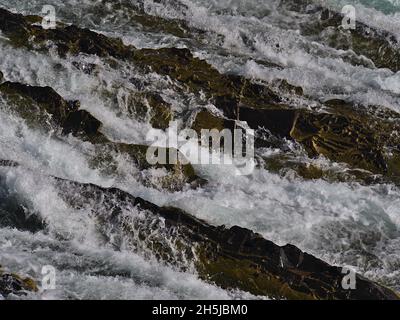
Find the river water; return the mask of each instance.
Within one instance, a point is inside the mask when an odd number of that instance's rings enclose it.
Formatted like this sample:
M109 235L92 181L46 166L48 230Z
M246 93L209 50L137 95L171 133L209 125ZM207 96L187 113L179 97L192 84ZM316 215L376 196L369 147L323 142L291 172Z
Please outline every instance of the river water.
M39 130L32 129L20 118L10 113L5 102L0 100L0 159L14 160L22 164L20 168L4 168L0 170L0 199L15 199L46 221L47 229L36 233L4 227L0 227L0 264L7 269L24 274L32 274L45 265L53 265L57 271L57 289L28 295L27 298L86 299L226 299L251 297L248 293L224 290L199 279L194 271L182 272L122 247L117 250L100 236L96 220L89 210L75 210L61 199L50 175L106 187L115 186L160 205L173 205L211 223L246 227L281 245L290 243L333 264L350 266L371 279L400 291L400 188L390 184L363 185L353 182L307 181L289 174L281 175L259 168L249 176L238 176L231 170L204 166L195 168L210 182L201 188L172 192L140 183L138 169L124 158L118 159L118 173L110 175L92 167L86 155L91 152L91 146L75 138L57 139ZM298 25L310 17L306 14L294 14L278 6L280 1L250 0L158 0L117 1L124 4L124 10L111 10L110 0L0 0L1 7L27 14L40 14L43 5L54 5L59 20L122 38L124 42L140 48L187 47L197 56L205 59L220 71L240 74L253 79L271 82L275 79L285 79L291 84L301 86L311 101L340 98L367 106L379 105L400 112L400 74L389 70L356 65L343 58L362 59L353 52L333 49L313 38L301 35ZM63 59L54 54L42 54L11 47L4 38L0 38L0 68L7 80L54 88L63 98L81 100L81 106L103 122L103 132L115 141L143 143L151 125L128 117L124 112L124 93L133 86L129 80L133 75L151 89L162 93L178 115L185 116L188 112L207 105L191 94L176 92L169 87L166 79L155 74L144 74L127 65L115 70L95 57L82 55ZM398 35L400 28L400 2L396 0L360 1L325 1L337 7L350 3L355 6L357 19ZM193 30L201 30L201 36L183 38L160 31L146 30L128 19L128 13L140 8L148 14L169 19L182 19ZM95 75L84 74L72 66L76 62L97 62L99 69ZM320 158L307 160L325 167L340 169L342 165ZM278 69L257 62L266 61L284 66ZM288 143L288 147L304 157L303 151ZM110 99L105 91L121 99ZM269 149L265 154L273 154L277 150ZM131 216L139 214L132 208ZM48 68L59 64L62 68Z

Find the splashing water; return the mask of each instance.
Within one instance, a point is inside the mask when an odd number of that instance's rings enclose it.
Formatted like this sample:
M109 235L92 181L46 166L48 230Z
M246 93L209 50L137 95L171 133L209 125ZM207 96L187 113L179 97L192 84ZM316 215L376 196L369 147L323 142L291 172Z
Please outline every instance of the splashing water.
M58 271L58 289L50 293L32 294L28 298L56 298L215 299L252 298L247 293L224 290L200 280L194 272L183 272L126 250L118 251L100 238L94 217L88 212L84 214L73 209L58 196L47 176L56 176L106 187L114 186L160 205L173 205L214 224L238 225L252 229L278 244L291 243L333 264L350 265L368 277L400 291L400 189L396 186L387 184L364 186L357 183L329 182L321 180L305 181L297 177L277 175L258 167L251 176L236 176L233 171L198 167L210 182L202 188L171 192L142 185L132 173L139 170L125 158L118 159L119 175L108 176L90 165L87 155L93 152L90 144L71 137L61 140L28 126L21 118L9 113L5 101L0 102L0 159L17 160L25 169L1 170L0 196L12 194L22 198L28 208L47 222L48 229L37 233L0 227L0 263L6 268L29 275L29 265L54 265ZM141 48L188 47L198 56L205 59L220 71L239 74L271 83L277 79L285 79L291 84L301 86L310 99L320 101L333 98L344 99L357 103L400 111L400 74L390 70L370 67L366 64L355 64L346 59L363 60L352 51L336 50L299 33L299 20L308 18L291 15L279 8L280 1L243 0L231 1L229 9L223 1L199 0L161 1L118 1L133 12L142 6L147 14L169 19L179 19L186 22L190 29L204 32L203 38L183 38L163 32L144 31L137 24L126 21L124 10L113 11L108 0L67 1L55 0L0 0L1 7L29 14L39 14L44 4L55 5L58 19L122 38L124 42ZM66 99L80 100L82 107L104 123L103 132L114 141L144 144L146 134L151 128L150 123L138 121L124 114L121 100L109 98L135 91L134 85L129 80L132 75L147 83L149 90L160 91L181 118L203 106L191 95L170 89L168 80L155 74L144 74L121 62L121 67L116 70L99 61L97 74L87 75L75 69L73 62L91 62L95 57L83 56L62 58L13 48L0 37L0 69L7 80L42 86L50 86ZM359 1L351 1L357 7L357 17L391 33L400 29L400 1ZM284 68L272 67L259 61L268 61ZM332 1L333 5L340 6L348 1ZM324 159L318 159L329 167L335 165Z

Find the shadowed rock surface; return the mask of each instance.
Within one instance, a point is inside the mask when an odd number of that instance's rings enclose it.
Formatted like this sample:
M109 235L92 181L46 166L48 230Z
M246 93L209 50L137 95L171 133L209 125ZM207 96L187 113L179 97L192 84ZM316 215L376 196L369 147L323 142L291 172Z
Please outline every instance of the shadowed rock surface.
M0 87L0 93L10 101L11 109L27 121L27 123L35 127L49 131L60 129L63 135L72 134L84 140L92 142L98 148L98 153L90 162L96 167L103 167L109 170L114 166L112 157L108 154L115 153L129 157L142 171L153 167L158 168L164 168L168 171L168 175L157 182L164 188L174 190L179 190L186 184L190 184L193 188L205 183L206 181L197 176L193 168L190 164L183 163L178 160L176 164L165 164L159 163L152 165L148 162L147 157L148 146L114 142L108 139L101 131L102 123L85 110L79 109L80 105L79 101L66 101L50 87L36 87L18 83L4 82ZM178 150L171 148L167 148L165 152L168 158L170 153L177 154ZM162 124L161 116L157 114L158 121ZM154 156L157 156L157 152L153 152Z
M355 29L345 30L342 26L344 15L316 4L315 1L309 0L294 1L290 0L282 0L281 5L286 8L297 12L310 14L308 22L301 25L302 31L304 35L317 37L330 46L336 49L346 50L351 49L359 55L363 55L371 59L377 68L388 68L395 72L400 71L400 55L399 44L394 35L367 25L357 20Z
M292 245L279 246L257 234L247 229L236 226L229 228L223 226L215 227L179 209L171 207L160 207L116 188L104 188L96 185L80 183L57 178L53 178L60 196L76 210L85 210L90 204L90 210L97 216L99 232L111 229L128 237L131 241L132 250L137 251L141 250L163 262L187 270L187 261L192 261L201 278L227 289L238 289L271 298L306 299L400 299L398 295L392 291L359 275L356 276L356 290L346 290L342 288L342 281L346 273L342 273L342 268L330 265L300 250ZM0 293L4 295L26 291L37 291L36 286L32 280L0 272ZM146 213L146 217L136 220L130 213L129 218L124 213L127 209L131 212ZM111 241L115 247L119 247L118 236L114 236ZM45 223L41 228L45 230ZM25 225L30 222L26 219Z
M113 224L131 236L134 242L140 239L157 258L168 263L181 265L179 258L172 254L178 247L182 261L192 261L201 277L224 288L240 289L254 294L276 298L299 299L399 299L396 293L357 274L357 286L355 290L346 290L342 288L342 268L332 266L300 250L292 245L280 246L247 229L235 226L229 229L224 226L215 227L179 209L168 207L160 207L115 188L106 189L90 184L83 184L57 179L62 197L77 209L82 208L84 201L90 200L94 204L91 208L101 221ZM145 221L135 224L130 223L123 214L125 208L134 208L150 214Z
M385 133L396 131L396 126L386 121L384 129L379 123L374 127L359 123L348 114L335 114L332 108L332 114L313 114L302 110L293 112L294 106L289 106L282 103L282 99L266 85L255 83L243 77L232 75L223 75L205 61L194 57L188 49L167 48L138 50L132 46L127 46L119 39L109 38L89 30L71 26L59 26L53 30L45 30L38 26L32 24L33 18L11 13L0 8L1 23L0 28L16 45L22 45L31 49L31 44L48 51L46 44L49 39L56 45L60 55L81 53L93 54L103 57L112 57L129 61L143 69L165 75L183 84L189 92L204 92L224 114L227 118L246 121L254 129L262 127L280 136L292 138L304 145L311 155L323 155L334 161L344 162L355 168L365 169L373 172L397 177L398 173L388 170L393 159L384 156L382 149L393 148L399 145L398 137L387 142ZM96 120L89 121L87 112L75 110L63 125L67 132L74 130L90 133L100 126ZM159 116L154 118L153 123L157 128L166 128L167 123L172 117L162 100L156 96L148 96L147 101ZM54 110L52 105L48 104L56 119L62 119L66 112ZM11 90L17 85L2 84L4 91ZM41 93L31 94L31 98L40 102ZM50 97L55 95L47 88L45 93ZM74 110L69 104L62 109ZM294 88L298 95L302 93L299 88ZM289 84L282 82L281 86L288 88ZM75 125L81 121L81 126ZM17 40L26 39L16 43Z
M14 47L43 52L56 48L60 57L84 53L104 58L113 68L117 59L131 64L149 73L154 72L171 80L172 85L179 85L186 93L203 96L221 112L213 113L207 109L197 110L191 126L198 134L203 129L234 129L241 120L257 131L266 131L274 137L274 141L263 141L259 136L256 142L259 146L277 144L286 139L300 144L310 158L324 156L333 161L346 163L352 169L351 174L341 176L338 181L362 181L367 184L379 181L400 182L399 116L395 113L372 114L353 111L355 106L340 100L323 101L324 111L296 104L281 97L285 92L304 98L303 89L281 80L273 85L230 74L222 74L207 62L195 57L189 49L168 48L152 49L140 49L126 45L120 40L72 25L58 24L56 29L45 30L36 24L42 19L36 16L24 16L0 9L0 29ZM304 252L292 245L280 246L247 229L236 226L231 228L213 226L177 208L160 207L115 188L105 188L54 178L62 198L78 211L90 204L105 238L119 249L122 241L117 237L107 237L106 229L130 235L132 250L136 252L140 250L164 263L176 266L184 271L191 270L186 261L191 261L201 278L226 289L239 289L253 294L275 298L300 299L399 299L398 294L357 274L356 290L343 290L341 283L344 276L341 268L332 266ZM0 94L10 102L9 108L32 126L48 133L55 129L62 138L69 134L95 145L96 152L90 156L90 164L108 173L118 170L114 155L127 157L142 171L154 168L166 169L169 174L157 183L157 187L178 192L186 184L196 187L207 182L197 176L192 165L150 165L146 158L147 146L113 142L102 133L102 123L81 107L79 101L67 101L50 87L38 87L7 81L0 85ZM352 45L340 47L329 31L341 21L341 15L316 7L317 23L303 26L302 33L314 37L317 30L325 30L325 40L334 48L353 50L370 58L377 67L386 67L397 72L399 57L392 37L372 29L366 34L366 25L359 25L355 31L339 33L342 37L350 37ZM148 121L154 128L165 129L174 116L171 106L158 93L141 92L129 98L129 104L136 106L128 113L140 121ZM0 194L5 200L0 206L0 225L34 232L45 230L47 223L30 214L12 194ZM299 162L291 162L290 154L267 160L265 166L273 172L292 167L302 177L308 179L321 179L331 174ZM0 294L7 295L11 293L35 289L17 276L0 273ZM161 31L184 37L190 32L182 21L175 20L160 27ZM155 18L140 12L131 19L154 30ZM125 209L148 213L146 221L136 221L125 215ZM302 12L309 1L301 1L296 5L291 4L289 9ZM96 67L74 64L75 68L89 75ZM0 166L13 167L18 163L8 160L0 160ZM143 185L153 187L151 182L146 181ZM4 77L0 71L0 83ZM170 148L166 152L176 152Z
M10 295L16 295L18 296L25 295L29 292L38 292L38 287L34 280L27 278L20 277L18 274L8 273L2 270L0 265L0 295L6 298Z

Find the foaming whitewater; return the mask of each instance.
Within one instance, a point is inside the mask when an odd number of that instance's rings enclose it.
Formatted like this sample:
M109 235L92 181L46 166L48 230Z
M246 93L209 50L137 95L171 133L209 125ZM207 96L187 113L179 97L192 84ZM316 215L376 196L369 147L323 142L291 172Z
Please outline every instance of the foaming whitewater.
M214 224L238 225L252 229L278 244L291 243L333 264L351 266L368 277L400 291L400 189L390 184L365 186L357 183L306 181L289 173L283 177L258 167L250 176L238 176L233 167L194 166L210 182L202 188L171 192L142 185L137 178L139 170L125 158L118 159L118 172L110 177L90 164L89 157L95 154L92 144L70 137L62 139L29 127L23 120L9 112L6 102L0 101L0 159L17 161L23 168L0 170L0 192L21 197L29 211L47 221L47 230L35 233L0 227L0 262L6 269L25 274L32 274L32 266L53 265L57 270L57 290L26 296L33 299L43 298L96 299L116 298L153 299L216 299L253 298L246 293L227 291L202 281L192 271L182 272L127 249L117 250L100 236L96 219L91 212L73 210L58 194L49 175L107 187L113 186L160 205L173 205ZM121 1L128 10L137 11L139 5L148 14L165 18L184 20L190 27L204 32L204 37L195 40L162 33L144 32L135 24L123 23L126 12L108 10L106 0L67 1L55 0L0 0L0 6L23 13L39 14L43 5L52 3L57 9L58 19L122 38L124 42L142 48L187 47L221 71L244 75L249 78L269 82L282 78L301 87L310 99L321 101L337 98L372 106L400 111L400 73L374 67L372 61L351 51L333 49L300 34L298 21L308 17L288 14L279 7L280 1L245 0L229 1L195 0L163 1ZM93 57L84 55L62 59L55 55L46 55L13 48L0 37L0 69L7 80L41 86L50 86L66 99L80 100L82 108L90 112L103 123L102 132L113 141L144 144L151 123L130 117L126 111L126 96L139 90L130 80L133 76L151 90L161 92L164 99L170 103L183 125L192 111L202 107L208 107L189 94L175 92L166 78L153 74L144 74L123 62L115 69ZM360 1L351 1L357 8L357 18L397 35L400 28L400 3L396 1ZM97 70L89 75L75 69L74 62L97 64ZM345 170L343 166L321 158L316 160L324 165ZM304 98L290 97L301 107L308 103ZM338 8L349 1L331 1ZM273 155L275 150L271 149L266 152ZM133 220L138 212L132 211Z

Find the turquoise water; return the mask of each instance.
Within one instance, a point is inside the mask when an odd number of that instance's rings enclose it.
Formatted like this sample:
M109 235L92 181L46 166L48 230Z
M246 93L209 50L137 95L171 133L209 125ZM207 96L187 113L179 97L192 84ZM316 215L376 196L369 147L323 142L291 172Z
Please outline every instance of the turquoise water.
M327 0L332 3L341 5L342 6L347 5L345 4L352 5L361 5L368 8L372 8L378 11L380 11L386 14L392 14L398 12L400 12L400 0L343 0L336 1L334 0Z

